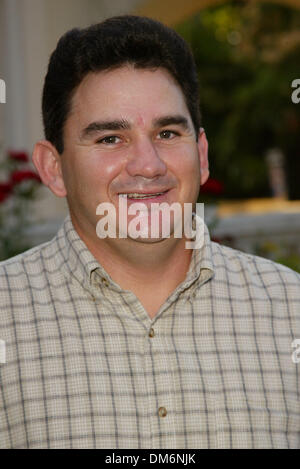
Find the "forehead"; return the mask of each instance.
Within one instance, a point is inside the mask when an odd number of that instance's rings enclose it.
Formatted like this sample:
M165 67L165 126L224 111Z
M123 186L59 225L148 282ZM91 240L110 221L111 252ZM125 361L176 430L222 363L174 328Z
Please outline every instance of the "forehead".
M110 118L124 118L133 120L139 125L143 125L146 121L167 113L181 112L188 116L189 114L181 88L169 72L162 68L154 69L138 69L128 65L113 70L90 73L83 79L73 96L70 116L75 115L83 124L87 120Z

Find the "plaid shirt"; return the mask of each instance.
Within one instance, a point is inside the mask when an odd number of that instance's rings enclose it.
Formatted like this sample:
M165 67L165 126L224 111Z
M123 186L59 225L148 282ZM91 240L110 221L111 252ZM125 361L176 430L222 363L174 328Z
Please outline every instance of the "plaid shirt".
M169 297L152 320L132 292L122 290L99 264L76 233L68 216L54 239L19 256L0 264L0 340L5 341L6 357L0 365L0 448L291 448L300 448L300 397L299 366L292 359L292 342L300 336L300 275L281 265L210 242L207 230L203 249L194 251L186 278Z

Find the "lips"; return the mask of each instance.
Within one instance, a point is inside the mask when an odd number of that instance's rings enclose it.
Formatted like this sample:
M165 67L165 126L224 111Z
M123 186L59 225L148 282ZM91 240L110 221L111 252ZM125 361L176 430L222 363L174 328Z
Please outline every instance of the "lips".
M155 198L160 196L169 191L167 189L166 191L156 192L146 192L148 193L142 192L122 193L117 194L121 197L122 197L135 200L139 200Z

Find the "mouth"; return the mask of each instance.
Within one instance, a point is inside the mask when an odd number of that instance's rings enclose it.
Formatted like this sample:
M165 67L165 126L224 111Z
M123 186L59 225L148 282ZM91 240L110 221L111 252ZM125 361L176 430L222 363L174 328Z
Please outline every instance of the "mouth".
M142 192L122 193L118 193L119 197L126 198L130 200L145 200L158 198L165 195L168 191L169 193L169 189L161 192L147 192L149 193Z

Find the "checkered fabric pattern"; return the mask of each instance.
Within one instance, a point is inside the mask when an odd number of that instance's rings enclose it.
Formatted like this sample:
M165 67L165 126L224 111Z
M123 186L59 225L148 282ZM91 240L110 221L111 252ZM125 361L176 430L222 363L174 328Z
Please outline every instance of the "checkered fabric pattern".
M213 243L206 229L204 246L199 250L194 250L189 270L185 279L169 297L152 321L133 292L122 290L99 264L79 237L68 215L55 239L0 264L0 339L6 342L6 363L0 363L0 448L252 448L300 448L300 398L299 365L292 360L292 342L300 336L300 275L281 265Z

